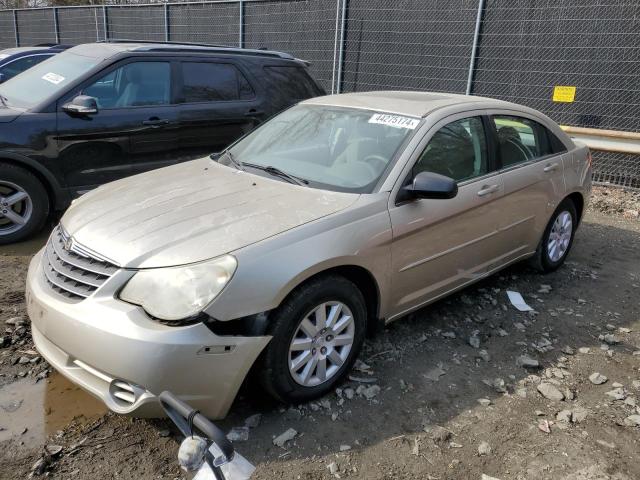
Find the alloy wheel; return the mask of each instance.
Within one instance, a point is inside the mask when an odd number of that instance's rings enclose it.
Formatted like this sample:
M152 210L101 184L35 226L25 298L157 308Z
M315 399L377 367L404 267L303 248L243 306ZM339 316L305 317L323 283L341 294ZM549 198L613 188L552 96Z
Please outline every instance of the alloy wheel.
M306 387L313 387L323 384L337 374L341 367L347 360L353 345L355 336L355 325L352 312L345 304L337 301L330 301L318 305L302 319L291 341L288 358L289 372L296 383Z
M573 234L572 215L567 211L563 211L558 214L555 220L550 231L547 246L547 251L549 258L552 262L558 262L567 252Z
M0 180L0 235L7 235L20 230L29 222L33 212L33 203L29 194L22 188L18 185L5 180Z

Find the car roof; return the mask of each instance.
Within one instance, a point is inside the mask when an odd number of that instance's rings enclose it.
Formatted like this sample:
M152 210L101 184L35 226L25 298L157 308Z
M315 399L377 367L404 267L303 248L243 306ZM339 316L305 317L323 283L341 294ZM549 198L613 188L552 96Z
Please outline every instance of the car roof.
M423 117L440 108L455 105L466 105L483 104L482 107L504 107L522 109L523 107L512 103L478 96L433 92L405 91L373 91L323 96L306 100L300 103L306 104L334 106L372 110L417 117Z
M86 56L108 58L116 54L124 52L176 53L207 54L224 54L267 57L289 60L297 60L291 55L287 53L272 50L252 49L240 48L218 45L189 43L167 42L138 41L128 40L110 40L106 42L91 43L79 45L69 50L74 53Z

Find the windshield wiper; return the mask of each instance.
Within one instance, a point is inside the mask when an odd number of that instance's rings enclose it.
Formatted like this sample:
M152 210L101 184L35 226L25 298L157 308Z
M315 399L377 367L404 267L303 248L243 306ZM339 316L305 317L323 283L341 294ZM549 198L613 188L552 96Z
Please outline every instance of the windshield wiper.
M291 183L293 183L301 186L305 186L309 184L309 181L300 177L295 176L283 171L276 167L272 166L266 166L244 162L243 165L262 170L274 176L278 176L287 180Z

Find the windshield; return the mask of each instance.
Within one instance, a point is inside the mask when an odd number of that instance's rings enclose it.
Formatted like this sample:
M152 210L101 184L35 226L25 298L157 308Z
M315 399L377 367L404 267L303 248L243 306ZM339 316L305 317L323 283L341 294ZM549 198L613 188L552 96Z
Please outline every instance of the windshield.
M275 117L231 147L232 161L243 164L245 169L264 175L264 170L256 167L273 167L307 182L309 186L331 190L359 193L371 193L404 140L408 138L419 123L418 118L381 113L369 110L313 105L298 105ZM224 162L229 156L224 154L220 160Z
M9 105L21 108L30 108L44 101L51 96L61 91L68 85L101 61L101 59L82 56L69 52L63 52L40 63L0 85L0 93L5 99Z

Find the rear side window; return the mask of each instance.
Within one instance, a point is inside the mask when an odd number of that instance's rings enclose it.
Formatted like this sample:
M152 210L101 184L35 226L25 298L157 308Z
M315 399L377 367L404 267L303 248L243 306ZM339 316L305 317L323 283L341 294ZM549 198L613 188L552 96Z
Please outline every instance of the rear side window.
M498 141L499 155L501 162L503 168L536 159L552 153L549 143L548 133L546 128L536 122L525 118L513 116L494 116L493 119L496 128Z
M282 92L285 96L294 101L302 100L314 97L321 93L303 68L292 66L265 66L264 69L266 75L266 79L271 86Z
M195 62L183 62L182 66L183 78L183 94L185 103L245 100L252 99L255 95L253 89L246 78L234 65L225 63Z

